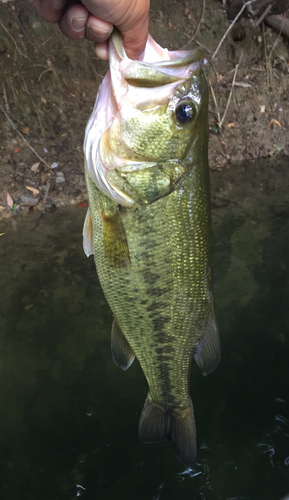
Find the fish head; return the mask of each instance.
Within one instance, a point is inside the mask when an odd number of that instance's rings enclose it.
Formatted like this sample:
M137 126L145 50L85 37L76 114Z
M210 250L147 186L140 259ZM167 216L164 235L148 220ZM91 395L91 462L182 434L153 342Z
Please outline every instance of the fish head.
M120 34L115 30L110 39L110 69L101 86L94 111L87 126L84 147L88 172L102 191L120 204L127 206L133 205L135 201L119 190L109 179L109 171L124 168L138 169L165 162L181 162L183 166L192 163L200 152L206 157L208 138L208 88L201 64L203 55L202 50L198 48L192 51L169 51L161 47L149 36L143 58L144 59L135 61L128 58L125 52Z

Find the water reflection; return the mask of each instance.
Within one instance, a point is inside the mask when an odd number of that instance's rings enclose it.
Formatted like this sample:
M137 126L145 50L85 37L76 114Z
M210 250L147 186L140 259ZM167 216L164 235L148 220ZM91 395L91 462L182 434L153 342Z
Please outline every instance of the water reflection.
M193 500L279 500L289 492L289 370L288 366L289 234L289 161L271 164L263 163L232 168L224 174L212 173L212 198L215 241L215 291L218 321L223 343L222 361L215 373L205 378L193 364L191 386L198 432L198 465L194 471L184 470L175 458L169 444L143 445L137 439L138 421L147 390L143 374L135 362L127 372L120 371L112 362L110 351L111 316L98 283L92 259L86 259L82 250L81 234L84 215L81 208L48 213L41 221L37 216L0 222L0 259L1 300L0 305L0 399L0 457L1 493L5 500L28 499L70 500L81 496L86 499Z

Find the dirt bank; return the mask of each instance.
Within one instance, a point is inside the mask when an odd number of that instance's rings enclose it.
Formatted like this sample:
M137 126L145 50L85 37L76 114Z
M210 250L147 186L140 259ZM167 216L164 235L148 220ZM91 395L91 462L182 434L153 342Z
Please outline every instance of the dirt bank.
M56 28L44 22L25 1L1 1L0 6L0 62L1 74L0 97L0 218L31 211L41 211L65 205L87 203L83 171L82 145L85 126L93 106L98 86L108 66L95 57L91 44L85 41L75 42L65 39ZM255 27L251 20L242 20L228 35L214 59L212 57L229 24L224 6L220 3L210 0L206 4L201 0L190 2L152 0L150 30L154 38L162 45L172 49L184 47L191 48L197 43L203 46L207 62L205 68L211 89L209 110L210 132L209 156L211 169L224 169L230 163L247 161L257 158L289 155L288 129L289 125L288 42L268 27ZM229 101L234 75L235 85ZM217 125L223 118L222 129Z

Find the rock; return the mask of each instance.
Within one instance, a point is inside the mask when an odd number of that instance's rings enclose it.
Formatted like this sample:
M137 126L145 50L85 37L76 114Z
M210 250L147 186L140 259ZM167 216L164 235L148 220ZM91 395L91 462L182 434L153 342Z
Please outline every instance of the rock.
M65 182L65 178L63 176L59 176L59 174L56 178L56 183L63 183Z
M37 198L33 198L29 196L25 195L22 195L21 198L20 197L22 203L27 206L34 206L38 203L38 199Z

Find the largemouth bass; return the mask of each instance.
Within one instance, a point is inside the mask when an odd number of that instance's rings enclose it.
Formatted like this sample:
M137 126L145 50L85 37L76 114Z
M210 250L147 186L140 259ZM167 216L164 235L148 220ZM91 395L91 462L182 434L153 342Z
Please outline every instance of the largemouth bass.
M97 273L106 298L114 316L111 338L112 355L116 364L126 371L136 356L148 382L149 390L140 419L138 436L142 442L151 443L169 439L179 460L185 465L193 468L196 460L196 436L193 407L189 391L189 379L191 360L193 356L205 376L216 368L220 358L220 343L215 319L211 280L211 233L208 152L208 88L201 66L202 53L197 49L190 52L170 52L162 48L149 37L143 61L132 61L126 55L119 32L114 31L109 42L110 69L101 84L94 109L86 129L84 146L86 179L89 198L89 207L84 226L84 249L87 255L94 254Z

